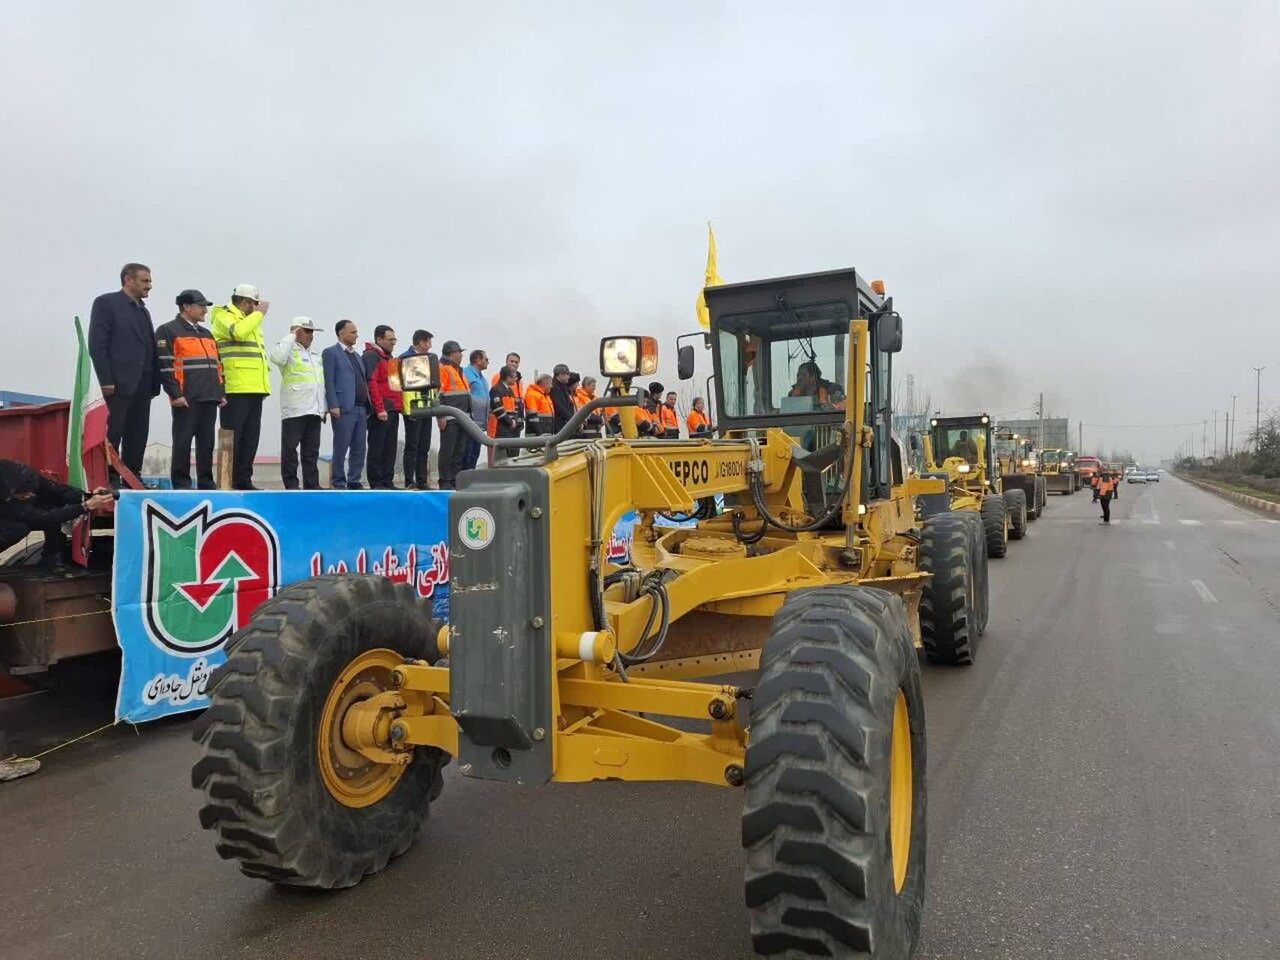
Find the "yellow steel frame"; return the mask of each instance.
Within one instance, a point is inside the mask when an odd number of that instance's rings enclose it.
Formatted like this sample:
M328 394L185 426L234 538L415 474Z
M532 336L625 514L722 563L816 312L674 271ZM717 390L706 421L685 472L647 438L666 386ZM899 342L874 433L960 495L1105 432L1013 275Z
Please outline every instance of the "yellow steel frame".
M926 575L919 572L914 538L903 535L915 524L911 495L942 490L942 483L916 478L894 489L889 500L860 505L862 455L854 448L854 479L844 512L846 530L835 533L772 533L759 543L753 555L711 560L681 554L681 546L692 537L720 539L738 549L729 518L720 516L693 529L655 526L654 512L692 511L700 497L745 494L752 461L758 456L767 507L775 516L806 517L800 475L792 459L792 437L774 428L757 437L676 441L634 439L633 409L623 407L624 438L590 443L580 456L569 451L544 466L549 475L550 568L556 572L550 607L548 657L553 659L552 730L534 733L551 739L553 780L681 780L735 785L741 782L747 735L736 708L742 691L735 687L693 680L756 668L760 653L757 628L748 647L736 648L732 637L703 634L700 643L681 650L679 638L669 640L670 656L632 667L625 679L607 665L564 656L583 633L596 630L589 595L583 588L593 557L603 571L607 534L627 511L639 510L631 561L640 571L671 571L666 587L673 633L702 616L730 615L764 625L792 590L835 583L868 583L894 590L905 598L918 639L918 597ZM449 670L408 661L392 677L404 706L389 727L394 750L433 745L456 755L459 731L449 712ZM605 622L618 651L630 653L646 640L641 635L655 600L648 596L628 600L620 583L603 592ZM868 360L867 320L854 320L847 381L853 387L844 428L860 448L872 440L863 423L865 370ZM755 507L735 505L755 530ZM706 729L695 732L682 728L691 720L704 722ZM682 718L680 729L653 717Z

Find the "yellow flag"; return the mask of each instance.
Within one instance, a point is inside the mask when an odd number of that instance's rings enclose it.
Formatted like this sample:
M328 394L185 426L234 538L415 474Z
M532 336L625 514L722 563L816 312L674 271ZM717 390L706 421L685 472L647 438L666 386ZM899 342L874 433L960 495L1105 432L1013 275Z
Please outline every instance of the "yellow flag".
M708 222L708 252L703 291L699 292L696 303L696 313L699 324L705 329L710 329L710 319L705 297L705 287L716 286L723 284L723 280L718 272L716 243L714 234L710 222Z

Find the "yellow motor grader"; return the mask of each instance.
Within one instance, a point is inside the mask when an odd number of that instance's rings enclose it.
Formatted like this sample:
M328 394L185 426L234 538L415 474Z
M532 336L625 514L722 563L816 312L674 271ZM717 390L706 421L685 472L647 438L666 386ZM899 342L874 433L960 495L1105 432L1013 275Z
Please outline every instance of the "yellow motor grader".
M686 440L638 439L632 379L657 372L656 342L641 336L608 337L601 344L601 370L612 386L553 436L493 440L434 397L438 384L427 357L401 360L394 372L413 416L451 416L479 441L516 455L464 475L450 503L450 615L444 625L405 587L375 576L324 576L286 586L231 642L195 736L204 749L191 778L204 797L200 822L217 833L217 850L251 876L294 886L341 889L381 869L413 843L443 785L442 769L452 757L461 776L518 783L687 780L744 791L745 894L756 952L763 956L909 957L918 936L925 889L925 716L916 646L947 662L970 662L986 600L968 523L949 512L918 522L913 497L944 489L938 481L909 476L892 429L891 363L902 342L901 318L883 294L852 269L707 288L719 436ZM611 564L607 547L616 522L633 509L640 514L630 561ZM583 421L603 406L618 409L622 437L582 439ZM660 514L698 515L692 526L662 526ZM679 349L681 377L692 376L692 346ZM698 509L720 496L722 510ZM754 673L745 685L724 680Z
M1028 503L1025 491L1020 489L1003 490L1001 473L996 457L992 423L988 413L931 418L929 431L925 438L926 475L946 480L948 485L946 509L968 513L979 518L988 557L1001 558L1006 555L1009 541L1022 539L1026 534L1028 519ZM921 508L926 516L942 508L936 498L923 498Z
M1057 492L1063 495L1070 495L1082 488L1079 474L1075 468L1074 454L1070 451L1057 448L1050 448L1042 451L1040 460L1042 473L1046 480L1048 492Z
M1043 514L1047 501L1047 481L1039 472L1039 462L1033 439L1008 430L998 430L994 435L997 468L1000 474L1001 490L1006 494L1016 489L1022 490L1027 504L1027 520L1033 521Z

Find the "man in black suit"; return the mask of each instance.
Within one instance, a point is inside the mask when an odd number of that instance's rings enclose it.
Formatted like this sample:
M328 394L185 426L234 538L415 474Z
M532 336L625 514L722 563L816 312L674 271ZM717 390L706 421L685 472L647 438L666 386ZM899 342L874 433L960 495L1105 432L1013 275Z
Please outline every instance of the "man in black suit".
M121 270L122 290L97 297L92 306L88 335L88 349L108 410L108 440L118 450L125 465L136 474L140 474L148 436L151 400L159 394L161 385L154 327L144 302L152 286L150 269L141 263L127 263Z

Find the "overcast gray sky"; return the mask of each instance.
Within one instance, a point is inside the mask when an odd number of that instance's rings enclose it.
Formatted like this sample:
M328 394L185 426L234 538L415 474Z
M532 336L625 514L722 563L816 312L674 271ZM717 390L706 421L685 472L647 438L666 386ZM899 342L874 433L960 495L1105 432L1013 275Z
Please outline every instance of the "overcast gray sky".
M705 221L715 222L723 277L732 281L847 266L886 280L907 325L900 362L948 413L980 404L999 414L1026 415L1041 389L1051 412L1084 420L1087 447L1099 441L1156 459L1199 428L1103 429L1100 425L1199 423L1238 392L1241 420L1253 417L1254 366L1263 364L1263 404L1280 405L1280 14L1276 2L823 4L599 3L82 3L11 0L5 4L6 54L0 61L0 250L9 292L0 386L67 396L74 354L71 318L116 284L119 265L134 258L154 267L153 319L168 320L177 290L194 285L222 303L235 283L256 282L273 304L267 330L281 335L293 314L395 325L403 343L418 325L497 355L516 348L529 366L594 368L597 337L610 332L655 332L673 358L675 334L695 328L693 305L705 262ZM168 439L168 416L157 407L152 438ZM266 429L263 451L278 448L276 430Z

